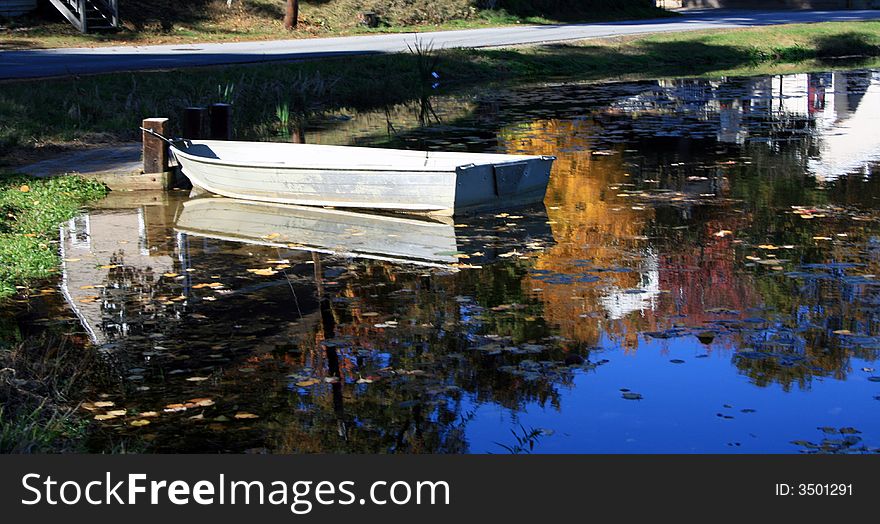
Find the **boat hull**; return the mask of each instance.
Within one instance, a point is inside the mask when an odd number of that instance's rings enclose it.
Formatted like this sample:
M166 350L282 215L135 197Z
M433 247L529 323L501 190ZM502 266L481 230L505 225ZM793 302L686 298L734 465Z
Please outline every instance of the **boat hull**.
M444 215L459 215L543 201L554 157L454 153L435 153L335 146L209 141L195 141L171 148L184 173L195 186L216 194L241 199L300 205L349 208L383 209ZM228 160L244 152L251 156L238 161Z

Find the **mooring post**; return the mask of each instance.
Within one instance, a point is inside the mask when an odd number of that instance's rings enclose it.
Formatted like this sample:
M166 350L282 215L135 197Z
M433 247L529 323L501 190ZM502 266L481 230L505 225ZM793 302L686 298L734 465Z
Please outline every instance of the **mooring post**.
M183 122L183 138L188 139L199 139L203 138L203 133L204 123L207 113L207 109L203 107L188 107L184 109Z
M143 131L143 168L145 174L165 173L169 171L168 158L168 150L167 145L164 141L153 135ZM142 127L151 130L164 136L168 135L168 118L149 118L142 121Z
M224 103L214 103L209 108L210 132L210 138L216 140L232 140L232 105Z

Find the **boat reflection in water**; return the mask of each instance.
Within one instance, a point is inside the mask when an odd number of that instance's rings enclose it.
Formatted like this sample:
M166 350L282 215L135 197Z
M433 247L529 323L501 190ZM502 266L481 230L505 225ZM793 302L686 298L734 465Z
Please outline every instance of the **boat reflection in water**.
M62 268L61 292L94 344L101 346L139 335L150 336L159 322L182 323L192 314L220 317L219 310L256 297L274 296L281 308L288 307L292 287L302 314L314 312L318 304L302 297L311 297L321 284L320 259L333 264L350 257L369 263L452 271L488 264L532 241L551 245L552 235L543 203L522 209L513 228L507 213L471 217L466 221L446 217L358 212L210 197L187 199L163 196L160 202L130 201L130 196L115 193L98 207L71 220L61 230Z
M339 210L221 198L196 198L185 202L175 224L176 231L185 234L259 245L390 261L399 261L438 266L456 263L455 227L449 222L438 221L428 218L351 212Z
M175 223L175 230L179 233L230 241L336 255L434 267L456 268L462 266L464 254L460 250L463 245L490 230L471 226L479 224L491 228L492 222L503 220L504 216L479 217L456 224L451 218L395 214L382 214L211 197L193 199L183 203L182 210ZM528 236L550 236L545 212L541 203L539 209L530 207L527 220L523 225ZM489 262L497 253L491 249L477 256L480 262ZM467 255L467 264L475 263L471 255ZM523 229L511 234L519 237Z

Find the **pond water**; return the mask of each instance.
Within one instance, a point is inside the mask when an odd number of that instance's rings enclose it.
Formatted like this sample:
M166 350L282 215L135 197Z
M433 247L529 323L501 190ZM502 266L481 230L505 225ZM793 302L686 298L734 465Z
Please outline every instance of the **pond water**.
M880 71L851 71L769 77L661 81L595 85L577 83L477 90L372 112L329 113L305 125L306 142L557 155L544 205L452 221L288 208L210 198L190 199L184 191L157 196L117 193L62 228L64 265L59 290L30 300L29 331L54 330L72 334L101 356L81 409L95 422L89 445L96 452L127 442L130 448L161 452L522 453L734 453L877 452L880 440L880 212Z

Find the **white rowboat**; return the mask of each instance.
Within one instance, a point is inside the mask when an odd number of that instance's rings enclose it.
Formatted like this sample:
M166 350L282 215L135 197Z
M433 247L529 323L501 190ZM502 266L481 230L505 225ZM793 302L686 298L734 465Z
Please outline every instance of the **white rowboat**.
M396 210L449 216L516 206L543 201L554 157L496 154L414 151L356 147L282 143L197 140L168 141L184 173L195 186L216 194L239 199L310 206Z

